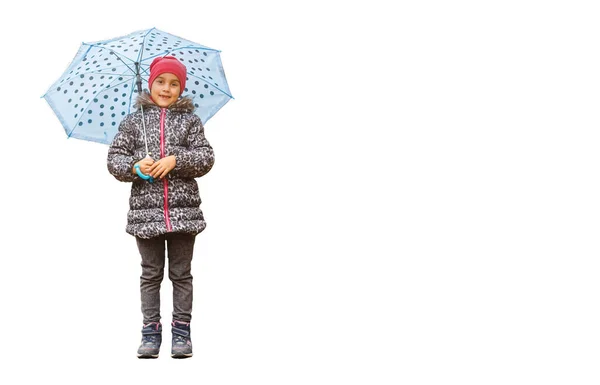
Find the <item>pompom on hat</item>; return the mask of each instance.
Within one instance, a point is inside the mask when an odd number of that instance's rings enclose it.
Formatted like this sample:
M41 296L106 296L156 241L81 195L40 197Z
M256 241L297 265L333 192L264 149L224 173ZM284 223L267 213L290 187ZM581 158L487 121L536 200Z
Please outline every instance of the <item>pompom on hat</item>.
M179 80L181 88L181 94L184 91L186 82L186 77L187 70L184 64L183 64L176 58L172 56L165 56L163 57L156 57L153 61L150 66L150 75L148 83L150 90L154 81L160 74L167 73L171 73L175 75Z

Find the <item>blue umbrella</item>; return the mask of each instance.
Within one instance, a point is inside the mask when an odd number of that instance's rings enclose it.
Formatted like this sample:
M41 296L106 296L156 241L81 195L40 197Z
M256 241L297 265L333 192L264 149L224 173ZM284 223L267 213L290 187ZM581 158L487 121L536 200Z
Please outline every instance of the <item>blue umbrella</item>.
M137 31L122 37L91 43L82 43L72 62L63 74L49 89L43 96L59 119L69 137L109 144L117 133L120 121L133 110L137 94L142 91L142 85L147 86L150 64L155 57L170 55L179 59L187 68L186 87L182 94L193 98L196 113L204 124L232 98L221 62L219 51L153 28L147 30Z

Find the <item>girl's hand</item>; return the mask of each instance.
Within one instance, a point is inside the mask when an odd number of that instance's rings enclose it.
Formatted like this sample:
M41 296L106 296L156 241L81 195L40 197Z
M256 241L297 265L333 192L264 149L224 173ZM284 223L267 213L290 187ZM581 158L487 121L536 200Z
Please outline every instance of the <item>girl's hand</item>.
M151 157L146 157L136 163L136 165L140 165L140 170L142 173L147 175L150 171L150 167L153 165L154 161ZM135 170L135 165L132 169L132 173L137 175L136 171Z
M176 163L175 156L171 155L161 159L153 163L149 168L149 175L156 179L162 179L175 167Z

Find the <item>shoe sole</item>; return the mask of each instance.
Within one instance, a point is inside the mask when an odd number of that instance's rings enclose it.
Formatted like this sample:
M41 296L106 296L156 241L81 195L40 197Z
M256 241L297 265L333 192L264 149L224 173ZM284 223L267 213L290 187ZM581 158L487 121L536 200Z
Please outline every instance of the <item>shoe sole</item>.
M158 354L152 355L154 354L138 354L137 357L141 359L153 359L158 358Z
M193 353L186 354L182 353L179 353L175 354L171 354L171 356L172 358L181 359L189 358L193 356Z

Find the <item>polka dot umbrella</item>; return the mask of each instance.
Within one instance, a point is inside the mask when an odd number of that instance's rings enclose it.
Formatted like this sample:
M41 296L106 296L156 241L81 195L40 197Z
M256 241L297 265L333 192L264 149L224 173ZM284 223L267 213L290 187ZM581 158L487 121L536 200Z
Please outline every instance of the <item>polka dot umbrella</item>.
M182 94L193 98L196 113L204 124L232 98L221 62L220 51L195 43L153 28L146 30L138 31L122 37L91 43L83 43L68 68L43 96L55 113L69 137L109 144L118 131L119 124L123 117L133 111L137 95L142 87L147 88L150 64L155 57L170 55L176 57L187 67L186 87Z

